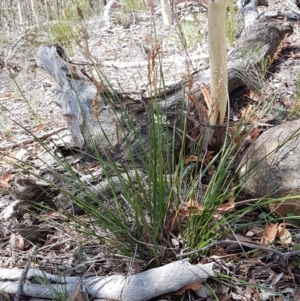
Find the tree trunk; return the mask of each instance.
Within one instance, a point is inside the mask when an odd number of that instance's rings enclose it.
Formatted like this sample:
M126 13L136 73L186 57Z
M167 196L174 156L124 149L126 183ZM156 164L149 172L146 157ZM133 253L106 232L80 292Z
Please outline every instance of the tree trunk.
M31 0L30 3L31 3L31 7L34 17L37 28L39 28L39 20L38 5L36 0Z
M24 18L22 9L20 0L17 0L17 4L19 17L20 23L21 26L24 27Z
M172 7L169 1L170 0L161 0L161 5L163 21L164 24L169 26L172 25Z
M208 5L208 32L210 68L211 90L210 100L208 103L208 113L210 125L222 124L224 121L228 99L227 85L228 81L227 69L226 54L226 12L227 0L216 0L218 1L209 0Z

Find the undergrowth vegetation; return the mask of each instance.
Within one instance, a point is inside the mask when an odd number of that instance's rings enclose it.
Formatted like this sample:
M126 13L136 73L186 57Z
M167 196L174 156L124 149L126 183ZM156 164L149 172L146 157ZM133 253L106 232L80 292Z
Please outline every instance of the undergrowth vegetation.
M124 1L121 6L122 10L122 15L131 13L136 12L142 12L146 11L147 7L146 8L145 2L138 0L124 0Z
M176 34L174 34L174 39L181 49L189 49L198 46L202 42L204 35L201 26L200 27L201 22L195 18L195 22L185 21L184 20L178 24L178 27L176 31Z
M227 18L226 19L226 34L228 41L231 47L234 44L235 40L235 36L237 25L237 9L235 4L233 0L229 0L231 1L228 1Z

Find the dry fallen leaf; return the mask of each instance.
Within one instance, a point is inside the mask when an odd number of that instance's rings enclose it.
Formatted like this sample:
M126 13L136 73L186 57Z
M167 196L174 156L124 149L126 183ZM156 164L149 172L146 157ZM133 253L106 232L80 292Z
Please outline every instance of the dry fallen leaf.
M44 129L45 127L45 125L43 124L38 125L37 127L35 127L33 131L36 133L37 133Z
M10 93L6 93L2 95L0 95L0 100L5 100L11 98L12 94Z
M232 203L226 203L221 205L217 208L217 212L219 213L226 212L233 212L237 211L235 209L235 205Z
M200 288L204 286L201 283L198 282L191 284L189 284L183 287L177 291L171 294L174 295L183 295L186 290L192 290L196 291L200 289Z
M201 162L202 158L194 155L187 155L184 160L184 163L185 165L190 163L191 162Z
M16 235L15 237L18 241L18 247L19 251L24 251L25 249L25 243L24 238L20 235Z
M252 114L255 108L255 106L253 105L248 105L248 107L244 108L241 109L241 117L250 117L254 114Z
M192 196L188 201L184 203L185 206L189 208L196 208L200 205L198 201L196 201Z
M202 212L203 208L203 205L201 204L193 198L192 197L186 202L181 204L178 210L178 212L180 215L187 216L194 215L198 215Z
M251 142L257 139L260 133L260 129L257 127L255 127L250 134L250 137L249 141Z
M277 235L280 241L280 244L285 246L291 243L292 241L292 236L290 232L286 229L286 227L285 223L278 225L278 231Z
M259 92L251 90L249 92L249 98L250 98L255 101L259 101L261 99L261 95L257 93Z
M9 182L8 184L9 181L12 177L13 176L9 173L6 172L4 173L0 176L0 188L9 188L10 186Z
M267 245L268 245L274 241L277 235L278 225L278 223L267 223L264 233L263 237L260 244L264 246Z
M300 215L300 200L298 199L293 199L291 200L285 200L280 203L276 203L276 202L268 204L268 207L271 213L272 212L275 216L279 217L283 217L286 216L291 213L296 216L299 215Z
M284 222L280 224L279 224L278 228L277 237L279 237L283 235L286 229L286 223Z

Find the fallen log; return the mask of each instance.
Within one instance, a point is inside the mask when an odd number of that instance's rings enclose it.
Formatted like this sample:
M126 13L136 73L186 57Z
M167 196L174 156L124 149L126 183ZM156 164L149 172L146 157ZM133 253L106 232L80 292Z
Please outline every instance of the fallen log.
M209 277L214 277L218 266L214 263L192 265L186 259L181 261L173 262L167 265L136 274L126 276L118 275L99 277L88 277L82 280L82 290L94 297L126 301L145 301L164 294L174 292L187 285L204 281ZM22 294L33 297L54 299L56 297L54 292L66 292L68 297L74 290L77 285L82 279L79 277L61 277L57 275L48 274L37 269L30 269L26 276L27 283L22 286ZM22 270L0 269L0 290L11 294L15 294L17 290L17 283L20 279L22 274ZM28 282L35 278L43 279L45 284L36 284Z
M54 78L61 88L61 104L64 116L67 120L69 129L76 145L81 148L86 147L102 151L118 158L125 158L129 145L134 153L138 153L140 149L149 147L149 109L151 105L151 96L145 97L140 91L131 103L132 110L122 103L122 96L114 91L108 92L105 87L100 87L90 76L71 61L59 45L55 44L40 47L36 59L37 64ZM238 46L228 58L228 94L232 93L235 89L245 86L259 88L259 84L267 71L263 66L268 62L272 64L272 59L285 36L294 32L290 23L272 22L257 22L245 28L237 44ZM184 80L166 88L164 92L156 96L156 100L160 97L158 104L160 112L166 115L166 129L168 124L180 129L184 115L182 107L187 111L195 110L195 106L187 100L186 95L191 95L200 102L205 103L200 87L210 85L209 69L194 73L192 80L193 85L189 88ZM166 144L173 144L173 131L169 131L171 136L165 136ZM182 135L177 135L174 147L179 147L182 142ZM124 108L119 110L120 106Z

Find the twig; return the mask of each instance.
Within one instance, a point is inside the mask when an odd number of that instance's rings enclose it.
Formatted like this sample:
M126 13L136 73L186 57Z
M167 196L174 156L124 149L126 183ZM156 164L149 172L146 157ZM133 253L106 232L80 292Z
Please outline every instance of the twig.
M291 256L296 255L300 253L300 250L293 251L285 253L284 253L272 248L266 247L260 245L243 242L239 241L229 240L222 240L218 241L214 241L206 246L198 250L191 251L183 254L179 254L175 257L180 258L184 257L200 252L202 252L212 247L217 246L224 245L233 244L246 247L253 249L256 249L267 252L271 252L282 257L285 259L289 258Z
M21 294L23 285L25 281L26 275L27 277L28 270L29 270L32 259L37 248L37 247L35 244L32 249L31 254L29 256L24 269L22 272L20 279L18 283L18 288L16 294L14 298L14 301L19 301Z
M106 61L102 61L100 62L101 66L119 68L130 68L135 67L148 66L149 63L148 60L136 61L127 62L112 60L108 60ZM187 59L174 56L164 59L163 63L166 63L171 64L179 61L183 62ZM85 60L70 60L70 64L71 63L75 65L87 65L94 66L95 64ZM200 60L204 60L208 59L208 55L206 54L202 54L198 55L190 56L191 61ZM160 62L157 58L155 61L159 63Z
M21 40L23 38L26 36L26 32L25 34L22 34L11 47L11 49L8 55L4 60L5 64L7 64L7 63L13 56L16 50L16 47L17 45Z
M220 128L228 128L226 127L230 126L235 124L228 124L226 123L222 124L210 125L202 122L188 115L187 114L187 118L194 123L199 126L201 126L213 129ZM170 112L162 111L162 114L169 115L179 115L179 113L174 112ZM251 123L246 123L246 125L249 125Z
M213 129L220 128L226 128L229 126L234 126L237 124L229 122L231 123L226 123L222 124L210 125L202 122L198 120L197 120L189 115L187 115L187 118L194 123L199 126L201 126ZM275 126L274 125L266 123L257 123L257 126L266 127L266 126L271 127ZM167 112L163 111L162 113L166 115L179 115L178 113L174 112ZM251 124L252 123L248 122L244 124L246 126Z
M182 130L178 128L173 126L174 125L168 125L168 127L169 127L176 130L178 133L185 135L188 139L194 143L198 142L196 141L198 140L193 138Z
M0 147L0 151L4 151L9 149L19 147L25 145L27 145L34 142L38 140L43 140L49 138L49 137L69 128L65 127L57 130L55 130L49 133L47 133L40 137L34 137L29 139L22 142L20 142L15 144L11 144L7 146L4 147Z
M274 127L274 125L267 123L258 123L257 126L266 127Z

